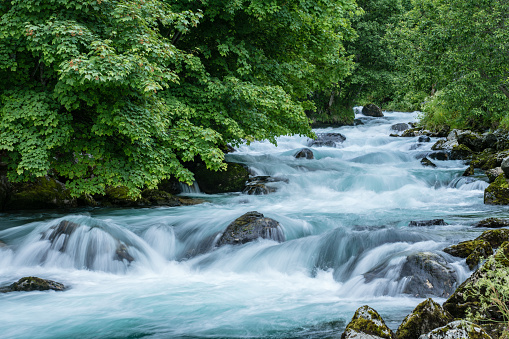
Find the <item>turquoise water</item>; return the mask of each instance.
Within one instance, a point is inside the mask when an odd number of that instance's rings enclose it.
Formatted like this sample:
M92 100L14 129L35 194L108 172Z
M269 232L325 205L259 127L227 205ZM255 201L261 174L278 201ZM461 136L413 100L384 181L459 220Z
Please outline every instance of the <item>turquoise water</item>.
M340 132L348 138L339 148L313 147L315 160L295 159L293 154L308 144L307 137L279 137L277 147L264 141L243 145L228 160L247 164L255 175L268 175L285 179L274 184L279 191L265 196L251 196L238 193L213 195L187 193L208 201L202 205L169 208L76 210L66 214L48 211L0 214L0 239L9 246L0 248L0 286L30 275L55 280L71 287L65 292L17 292L0 295L0 338L12 338L322 338L339 336L357 308L367 303L379 312L391 328L395 329L406 315L422 300L402 293L406 281L397 277L406 256L421 251L434 251L445 256L462 282L470 273L463 260L445 255L441 250L451 244L477 237L483 230L471 228L476 221L493 216L508 217L506 208L483 205L483 190L487 185L483 178L469 179L460 177L466 167L461 161L436 162L437 168L422 167L420 157L431 149L433 142L418 144L417 138L389 138L391 124L418 120L417 113L386 112L384 118L361 117L365 125L319 130L315 132ZM286 237L284 244L264 239L239 246L214 247L215 242L229 223L246 212L255 210L280 222ZM48 239L51 228L65 219L81 225L69 238L64 250L58 250ZM407 227L410 220L445 218L449 226ZM386 267L385 275L367 283L362 275L379 266ZM113 259L120 243L135 260L130 263Z

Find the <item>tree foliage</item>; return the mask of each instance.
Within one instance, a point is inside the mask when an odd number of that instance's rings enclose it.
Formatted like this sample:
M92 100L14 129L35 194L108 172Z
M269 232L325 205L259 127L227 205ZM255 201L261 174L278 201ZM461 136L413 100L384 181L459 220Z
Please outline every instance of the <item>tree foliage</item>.
M454 127L467 128L485 128L501 126L509 127L509 118L507 114L509 99L509 2L504 0L413 0L413 7L390 32L393 51L398 57L399 67L404 70L404 82L408 84L408 91L424 91L432 95L424 107L426 113L423 122L429 125L434 125L445 122Z
M212 170L224 169L222 145L262 139L274 141L278 135L311 133L304 109L314 108L307 95L342 79L350 62L341 44L352 36L349 19L356 9L354 0L289 1L263 0L238 1L201 0L13 0L0 3L0 157L8 164L10 181L24 181L49 174L62 178L75 195L86 193L103 193L107 186L126 186L134 196L144 187L153 188L161 180L172 176L189 183L194 177L184 164L198 156Z

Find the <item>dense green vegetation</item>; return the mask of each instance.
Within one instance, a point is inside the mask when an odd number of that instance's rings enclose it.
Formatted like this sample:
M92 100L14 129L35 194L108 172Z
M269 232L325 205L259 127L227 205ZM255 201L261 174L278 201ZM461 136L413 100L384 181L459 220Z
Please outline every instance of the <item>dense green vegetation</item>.
M217 170L225 168L223 150L225 144L265 139L275 142L276 136L290 134L311 135L309 120L343 123L352 120L352 107L356 104L376 103L386 109L424 110L422 122L429 128L452 127L483 129L509 126L509 30L507 26L509 2L499 0L334 0L85 0L13 0L0 3L0 163L7 164L10 181L26 181L49 174L63 180L75 196L84 193L103 193L107 186L126 186L134 196L143 188L153 188L163 179L172 177L188 183L194 178L185 163L199 159L210 169Z
M288 134L312 135L305 110L314 110L314 103L308 99L309 93L327 88L344 77L352 62L344 52L342 42L352 36L349 20L357 10L354 0L277 1L105 0L13 0L0 3L0 160L8 165L8 176L11 181L24 181L50 174L63 180L75 196L84 193L103 193L107 186L126 186L134 196L144 187L153 188L163 179L171 177L190 183L194 176L184 165L198 157L212 170L224 168L222 148L225 144L264 139L274 142L276 136Z

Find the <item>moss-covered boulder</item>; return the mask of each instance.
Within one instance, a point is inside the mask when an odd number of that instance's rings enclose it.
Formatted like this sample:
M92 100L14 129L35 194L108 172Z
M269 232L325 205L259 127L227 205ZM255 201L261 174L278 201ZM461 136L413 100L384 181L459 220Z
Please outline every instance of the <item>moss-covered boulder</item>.
M9 292L22 291L42 291L49 290L62 291L66 289L64 285L58 282L53 281L36 277L25 277L20 279L12 284L8 286L0 288L0 292L5 293Z
M316 135L316 139L309 139L308 142L308 146L311 147L321 147L325 146L330 147L337 147L346 140L346 138L343 134L339 133L317 133Z
M448 312L443 309L441 305L437 303L430 298L428 298L417 306L413 311L413 312L406 317L398 328L396 334L397 339L418 339L420 335L428 333L434 329L444 326L453 320L453 318Z
M33 182L14 184L12 186L12 190L4 209L11 210L36 209L69 208L77 206L77 200L71 196L69 191L66 189L64 184L53 178L47 177L40 177Z
M493 182L485 189L484 194L484 203L494 205L509 205L509 184L507 179L502 174L497 177L497 179Z
M462 258L467 258L466 261L470 269L475 268L481 260L486 258L492 254L493 254L493 249L490 243L483 239L476 239L462 242L456 245L453 245L444 249L444 253L445 252L454 256Z
M355 313L351 321L350 321L340 339L377 339L381 338L386 339L394 339L395 337L392 331L387 326L379 314L369 306L366 305L359 308Z
M475 227L492 228L498 228L509 227L509 219L493 218L487 218L482 220L475 224Z
M224 193L229 192L240 192L245 188L245 184L249 177L249 172L243 165L236 163L228 163L226 171L216 171L208 170L205 165L206 164L198 164L192 169L195 175L195 179L199 186L201 191L208 194Z
M468 146L461 144L453 146L450 152L450 160L465 160L469 158L472 154L473 152Z
M376 105L372 103L363 106L362 110L362 114L367 116L376 117L382 117L384 116L382 112L381 108Z
M436 296L439 297L448 297L453 293L457 283L457 274L451 265L439 254L430 252L419 252L408 256L402 267L400 274L401 279L405 278L406 284L402 292L420 298Z
M462 283L444 304L443 307L453 316L458 319L464 319L470 314L478 316L477 321L487 329L494 338L497 338L503 329L503 323L499 326L493 325L493 321L504 321L503 314L494 302L497 298L501 298L500 293L506 293L509 276L509 242L505 242L500 247L495 254L489 257L487 261L466 280Z
M473 323L466 321L462 320L458 320L450 323L442 327L436 329L432 331L427 334L421 336L420 339L492 339L485 330L481 327Z
M242 244L261 238L274 240L280 242L285 241L285 237L282 229L279 223L273 219L264 217L264 215L256 211L252 211L245 214L235 220L229 224L218 241L217 246Z
M494 249L500 247L504 242L509 241L509 229L497 229L493 230L489 230L484 232L477 238L475 239L484 240L490 243L490 244Z

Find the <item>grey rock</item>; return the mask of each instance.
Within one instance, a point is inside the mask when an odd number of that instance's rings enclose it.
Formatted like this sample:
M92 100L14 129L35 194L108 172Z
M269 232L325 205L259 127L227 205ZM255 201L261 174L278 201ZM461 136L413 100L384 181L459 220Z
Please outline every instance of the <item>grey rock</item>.
M301 158L310 159L314 159L314 155L312 151L308 148L304 148L295 153L294 156L296 158Z
M497 168L490 169L485 171L485 173L488 178L489 183L493 183L497 178L499 175L503 174L501 167L495 167Z
M391 126L391 130L398 131L398 132L402 132L410 128L410 126L408 124L404 123L396 123L398 124L394 124Z
M432 167L437 167L436 164L435 164L430 160L427 158L425 157L420 161L423 166Z
M311 147L322 147L320 146L336 147L340 144L344 142L346 139L346 137L340 133L318 133L317 136L318 137L314 140L310 139L308 142L308 146Z
M504 158L501 164L501 169L503 172L506 178L509 178L509 157L505 157L507 158Z
M367 116L378 117L382 117L384 116L382 112L381 108L374 104L369 104L365 106L364 106L362 110L362 114Z
M419 339L485 339L492 339L481 326L472 323L465 320L457 320L450 323L445 326L438 328L426 334L420 336Z
M218 242L216 246L220 246L228 244L232 245L239 244L243 244L261 238L274 240L280 242L285 241L285 237L280 224L274 219L264 217L264 215L256 211L252 211L245 214L238 218L228 225Z
M408 226L418 227L429 226L442 226L449 225L443 220L445 219L434 219L430 220L412 221L410 221Z
M431 140L432 139L428 136L419 136L418 141L419 142L430 142Z

